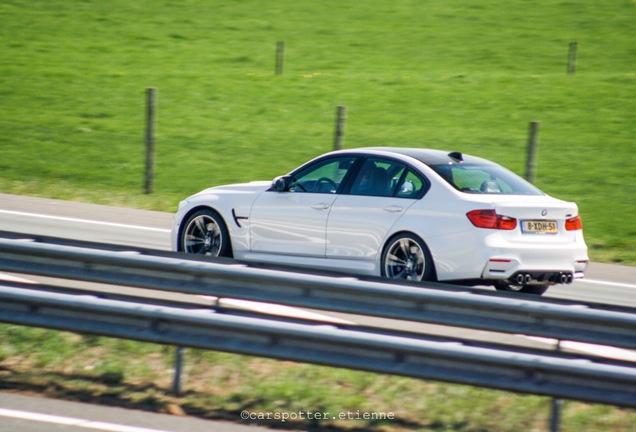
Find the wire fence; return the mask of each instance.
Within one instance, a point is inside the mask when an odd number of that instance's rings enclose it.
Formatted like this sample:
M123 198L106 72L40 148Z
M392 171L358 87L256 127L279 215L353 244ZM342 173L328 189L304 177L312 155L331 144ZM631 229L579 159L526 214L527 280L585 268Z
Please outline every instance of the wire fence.
M305 161L333 149L378 146L430 147L472 154L496 161L522 176L526 176L530 123L538 121L535 185L553 196L578 203L586 226L586 236L600 249L617 247L627 250L636 243L636 230L624 221L636 208L636 128L621 119L578 124L552 114L523 118L523 111L502 119L492 119L487 111L462 111L460 98L447 107L409 105L377 106L350 96L349 103L331 103L332 98L305 98L309 80L320 77L281 77L256 77L255 87L269 88L272 79L283 79L295 94L279 105L269 105L267 98L252 101L235 97L242 89L203 88L199 93L192 87L158 89L155 125L153 157L149 159L146 153L148 107L144 88L111 84L65 83L57 88L32 77L13 78L4 83L4 98L9 98L16 111L0 116L0 187L11 189L13 183L76 185L76 189L113 190L136 196L149 191L174 201L210 186L256 180L269 180L286 173ZM461 118L464 113L475 114L477 118ZM636 258L628 252L628 261Z
M470 124L459 122L446 128L424 123L420 113L398 112L387 113L378 123L368 124L368 118L358 119L359 109L335 105L307 111L307 118L302 125L290 125L282 115L267 134L251 127L255 115L253 106L209 106L199 115L175 115L178 108L168 106L172 101L160 102L155 120L157 132L152 134L157 143L158 171L168 162L186 175L192 159L207 157L202 152L214 155L236 156L235 164L245 168L241 161L246 155L267 160L272 169L281 167L282 172L271 171L271 176L284 173L302 161L333 149L369 146L428 146L475 153L485 157L502 158L498 147L507 141L515 150L513 159L503 157L512 170L523 176L527 170L528 125L533 122L519 120L503 128L505 136L496 136L502 131L490 132L477 122ZM141 172L145 163L144 154L148 125L145 116L148 106L137 89L133 95L116 95L102 106L93 106L80 115L76 124L59 123L55 112L43 105L28 106L29 119L0 118L0 137L7 143L17 140L38 140L43 144L37 154L46 155L50 139L62 139L55 148L49 148L51 156L63 154L65 147L83 149L90 154L89 149L117 154ZM592 179L593 184L621 187L627 200L632 201L636 184L636 158L630 153L613 152L614 143L633 145L636 140L636 131L581 131L581 126L562 124L556 125L539 121L541 127L535 138L538 146L537 180L587 182L585 178L567 178L567 172L545 170L541 165L574 152L578 160L620 160L619 164L605 167L594 165L604 179ZM78 105L78 99L93 97L89 88L75 94L49 94L61 104ZM192 148L191 158L173 159L172 154L177 147L185 154ZM91 161L108 171L108 158ZM3 165L20 162L19 157L12 161L5 159ZM494 143L490 149L482 144L489 139ZM180 95L190 103L193 95ZM441 143L437 139L442 135L448 136ZM173 97L160 93L159 99ZM561 143L562 137L568 137L569 142ZM279 159L290 163L277 164ZM296 135L299 129L303 132L301 136ZM457 141L456 147L448 142ZM471 137L478 137L472 144ZM116 112L109 107L118 107Z

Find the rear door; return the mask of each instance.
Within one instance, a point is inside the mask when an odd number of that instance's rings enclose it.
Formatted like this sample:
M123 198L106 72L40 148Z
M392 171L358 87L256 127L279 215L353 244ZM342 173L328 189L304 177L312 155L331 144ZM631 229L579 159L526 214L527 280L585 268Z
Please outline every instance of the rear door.
M401 162L379 157L370 157L365 161L347 193L343 194L333 203L327 226L327 243L326 252L327 258L350 259L373 261L381 250L384 241L390 229L412 204L422 196L428 187L428 183L411 169Z

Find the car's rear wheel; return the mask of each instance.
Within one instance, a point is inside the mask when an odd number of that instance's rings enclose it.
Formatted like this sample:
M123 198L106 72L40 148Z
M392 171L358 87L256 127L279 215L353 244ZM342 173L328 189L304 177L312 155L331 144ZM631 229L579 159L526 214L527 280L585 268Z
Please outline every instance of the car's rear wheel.
M196 212L189 217L183 227L180 237L180 245L179 250L188 253L210 256L221 257L232 257L232 252L229 234L226 225L220 215L212 210L204 209Z
M518 285L512 284L504 281L500 281L495 284L495 288L499 291L513 292L517 292L529 294L540 295L544 294L548 290L549 285L538 284Z
M387 243L384 249L381 260L382 268L382 276L393 279L399 279L421 281L429 281L434 279L434 270L431 255L425 243L416 235L409 233L402 233L391 238Z

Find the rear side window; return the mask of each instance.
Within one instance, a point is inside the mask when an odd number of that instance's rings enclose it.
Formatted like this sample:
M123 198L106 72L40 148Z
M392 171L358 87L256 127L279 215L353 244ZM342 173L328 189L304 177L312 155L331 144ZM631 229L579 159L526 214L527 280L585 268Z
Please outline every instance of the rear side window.
M361 195L385 197L413 198L419 198L425 191L429 184L415 173L406 165L398 161L388 159L371 157L367 159L362 166L353 182L350 193L354 195Z
M406 198L415 198L420 196L420 195L428 185L418 176L412 171L408 170L402 181L398 185L395 197Z

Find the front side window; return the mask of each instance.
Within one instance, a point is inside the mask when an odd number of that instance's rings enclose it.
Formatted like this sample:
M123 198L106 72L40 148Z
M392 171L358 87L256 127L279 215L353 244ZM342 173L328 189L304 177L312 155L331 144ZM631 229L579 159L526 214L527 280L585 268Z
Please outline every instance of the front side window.
M355 162L356 157L341 157L337 158L332 158L316 162L296 173L292 177L289 192L324 193L336 193L348 172Z
M465 193L482 194L523 195L544 195L541 191L520 177L504 168L496 164L488 165L468 164L462 163L460 164L436 165L429 165L433 170L456 189Z

